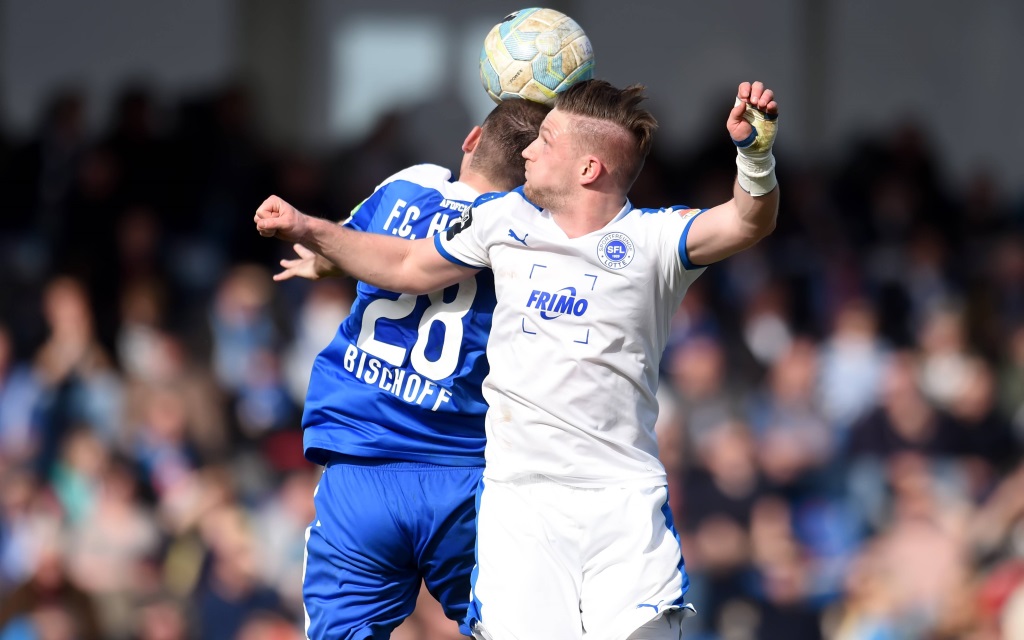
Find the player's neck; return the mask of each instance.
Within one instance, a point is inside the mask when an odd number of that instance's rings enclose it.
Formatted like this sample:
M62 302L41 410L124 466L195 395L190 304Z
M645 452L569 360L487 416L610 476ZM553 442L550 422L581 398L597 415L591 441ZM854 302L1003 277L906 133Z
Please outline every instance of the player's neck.
M497 191L501 191L501 189L496 188L487 178L471 170L463 170L458 177L458 181L468 186L481 194Z
M577 197L568 199L554 210L549 210L553 220L570 239L577 238L602 229L618 215L625 203L625 197L618 194L607 194L587 191L582 193Z

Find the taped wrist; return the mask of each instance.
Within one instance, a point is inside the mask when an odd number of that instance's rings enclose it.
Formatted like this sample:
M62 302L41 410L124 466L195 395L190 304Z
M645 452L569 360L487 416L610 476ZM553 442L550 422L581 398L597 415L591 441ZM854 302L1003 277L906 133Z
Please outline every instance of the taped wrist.
M753 196L762 196L772 191L778 185L775 173L775 159L771 151L754 153L738 148L736 161L737 169L737 179L741 188Z

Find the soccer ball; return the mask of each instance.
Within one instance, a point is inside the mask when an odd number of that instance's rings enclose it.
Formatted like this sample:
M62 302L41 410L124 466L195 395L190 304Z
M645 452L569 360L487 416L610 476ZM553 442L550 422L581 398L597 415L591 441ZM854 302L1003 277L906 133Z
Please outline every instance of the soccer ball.
M580 26L570 17L556 10L545 8L528 8L511 13L491 29L485 39L480 58L480 77L488 95L496 102L511 98L523 98L550 105L557 95L575 82L592 78L594 59L590 41Z

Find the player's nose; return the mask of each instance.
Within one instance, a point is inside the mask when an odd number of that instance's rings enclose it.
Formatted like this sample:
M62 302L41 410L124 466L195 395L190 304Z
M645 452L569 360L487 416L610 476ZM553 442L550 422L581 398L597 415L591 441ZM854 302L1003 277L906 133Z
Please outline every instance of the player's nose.
M528 160L532 160L534 155L532 151L536 144L536 139L522 151L522 157Z

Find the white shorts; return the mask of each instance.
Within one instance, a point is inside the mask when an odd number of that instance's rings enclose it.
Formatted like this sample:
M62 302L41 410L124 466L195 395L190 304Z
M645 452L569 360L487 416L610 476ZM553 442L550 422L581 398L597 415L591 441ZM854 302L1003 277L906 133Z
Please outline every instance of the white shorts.
M469 619L475 637L490 640L625 640L635 631L670 612L670 619L694 613L683 597L689 585L664 486L648 488L629 487L577 488L534 477L528 480L510 482L484 481L478 496L477 557ZM665 638L679 638L678 623L665 626Z

